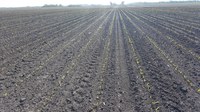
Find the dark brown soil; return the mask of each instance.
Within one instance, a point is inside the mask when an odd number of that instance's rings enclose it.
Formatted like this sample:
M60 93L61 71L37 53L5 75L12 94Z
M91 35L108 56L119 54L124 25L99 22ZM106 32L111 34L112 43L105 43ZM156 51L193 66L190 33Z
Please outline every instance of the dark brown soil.
M200 23L198 19L200 15L197 13L200 9L187 7L169 8L112 8L72 9L64 8L48 9L37 8L10 10L2 10L0 14L0 111L3 112L199 112L200 107Z

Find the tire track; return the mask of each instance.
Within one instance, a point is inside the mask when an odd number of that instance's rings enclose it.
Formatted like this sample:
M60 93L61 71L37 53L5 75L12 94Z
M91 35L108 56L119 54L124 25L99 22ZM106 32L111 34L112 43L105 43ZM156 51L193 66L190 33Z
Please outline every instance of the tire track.
M50 48L54 48L58 50L58 48L60 49L61 47L59 46L63 46L63 43L66 43L66 40L69 39L64 37L68 36L67 37L73 36L73 32L75 33L76 31L81 30L82 30L83 26L87 24L88 22L93 21L93 20L95 17L90 19L92 19L92 20L84 22L85 23L82 23L78 26L66 32L60 36L63 38L55 38L45 43L40 48L39 46L35 46L35 48L27 49L25 53L25 50L23 54L23 52L19 54L19 56L16 55L12 57L10 57L11 59L4 60L4 61L1 66L5 65L7 66L2 67L2 73L0 74L4 74L6 70L5 68L7 68L11 66L13 66L14 67L18 62L19 64L18 60L19 61L22 59L27 60L28 57L36 55L42 55L46 52L43 51L51 52L55 52L56 51L47 50L49 49L43 50L42 49L50 47ZM13 61L12 60L18 57L20 59ZM43 56L42 60L47 57ZM57 45L55 41L57 41L58 44ZM31 50L32 52L29 51ZM56 45L58 46L55 46Z
M109 47L110 45L110 41L112 33L114 22L115 14L116 12L114 11L113 15L110 17L112 17L111 24L109 27L109 33L105 39L104 38L105 44L103 49L103 53L101 57L102 57L101 60L102 60L100 64L99 65L97 73L98 71L98 76L95 80L96 84L92 87L93 89L93 93L92 91L93 96L91 105L89 112L103 111L103 106L105 106L105 102L103 97L104 93L105 85L105 75L107 67L109 51L110 51Z
M46 65L48 62L49 61L53 59L54 59L54 58L56 55L61 53L61 51L62 53L65 47L66 46L66 47L75 42L80 42L80 38L79 40L78 37L79 39L80 35L83 35L85 31L86 31L94 25L94 23L97 24L95 23L98 21L101 19L103 18L100 18L97 20L87 28L83 31L73 37L77 37L72 39L74 40L69 41L68 44L66 42L65 46L64 45L61 50L60 48L57 52L56 50L56 54L52 55L50 55L52 56L47 59L45 63L40 63L43 64L39 66L38 69L36 69L29 74L29 77L27 77L26 76L25 81L29 81L27 80L29 79L33 76L37 75L41 69L43 69ZM22 81L18 80L21 81L15 84L17 89L19 87L21 86L17 86L23 84L24 83L23 79ZM9 96L9 92L8 94L5 90L3 93L5 93L2 95L6 96ZM78 41L76 40L78 39L78 40Z
M10 54L3 54L7 56L7 55L21 52L22 50L28 46L34 45L44 41L44 40L47 41L47 39L52 39L53 35L58 34L73 26L75 26L79 24L80 24L81 20L82 22L85 16L84 17L78 18L71 21L59 23L54 23L58 25L54 26L55 25L51 26L45 26L44 30L43 28L39 30L37 29L34 31L30 33L30 32L25 34L27 35L23 37L27 38L25 39L21 39L23 38L17 39L15 37L18 37L16 36L13 37L16 39L12 41L12 43L5 45L3 47L6 51L6 52ZM46 36L44 35L47 35L52 38L49 38ZM10 43L8 42L3 42L6 43ZM86 18L90 18L88 17L86 16ZM53 28L50 27L54 27L55 28ZM54 31L55 29L56 31L56 32ZM50 29L48 28L52 28L51 29ZM38 38L33 38L36 37ZM25 43L24 45L22 44ZM18 45L21 44L23 45ZM12 45L14 46L9 46ZM91 14L90 16L92 16ZM73 22L74 20L74 24ZM66 26L67 24L67 28ZM32 38L29 38L30 37ZM42 38L39 38L40 37ZM27 41L29 42L26 42ZM14 43L16 44L13 44ZM11 50L8 50L9 49Z
M94 38L90 38L90 39L84 46L80 51L80 54L76 56L75 57L70 63L69 66L65 66L64 70L61 71L63 72L58 74L60 74L58 79L56 81L56 85L54 85L55 89L53 89L53 94L52 92L48 93L50 95L45 96L46 100L47 101L41 102L43 106L39 108L43 109L41 110L46 109L48 109L49 103L51 106L51 101L52 103L55 99L56 97L56 100L58 96L55 95L61 94L58 92L60 91L56 91L57 89L62 90L63 87L70 86L74 87L73 85L74 77L76 77L75 72L74 74L74 69L75 69L79 68L77 67L80 62L82 56L83 57L86 53L86 52L91 46L91 49L93 45L97 45L95 43L99 41L99 39L97 39L93 37ZM93 36L97 37L97 36L99 32L99 30L103 30L102 29L103 24L106 22L106 18L102 24L101 22L101 24L98 28L93 35ZM75 88L72 88L68 90L72 90ZM42 106L40 104L40 103L36 105ZM69 108L73 110L73 108L71 107ZM72 80L72 81L70 84L69 82ZM108 14L107 17L109 17ZM74 91L75 93L75 90Z
M127 37L127 43L129 43L130 48L132 51L132 52L134 59L137 70L137 75L138 73L139 77L130 77L138 80L140 81L135 82L134 80L130 80L132 81L131 86L136 89L134 89L137 93L138 91L136 87L134 87L134 83L140 83L143 85L140 88L144 89L142 91L145 91L146 95L144 93L144 99L143 99L139 97L141 99L136 102L136 107L134 108L138 111L153 111L158 112L160 110L161 106L159 101L155 96L154 92L152 90L153 87L149 79L148 79L149 77L147 76L148 74L146 71L144 66L143 63L144 60L143 60L139 51L138 50L137 45L136 38L138 38L136 34L136 32L134 32L135 37L134 40L129 36L130 34L129 30L131 30L126 28L131 28L130 26L126 26L127 24L125 18L123 18L123 27L126 33ZM122 10L121 12L124 16L128 18L127 15L126 16ZM138 105L142 105L142 107L137 107ZM133 98L137 101L137 97L135 98ZM141 101L142 102L138 102L140 101ZM135 31L137 31L136 29ZM141 92L141 90L139 91ZM137 104L138 103L140 104Z

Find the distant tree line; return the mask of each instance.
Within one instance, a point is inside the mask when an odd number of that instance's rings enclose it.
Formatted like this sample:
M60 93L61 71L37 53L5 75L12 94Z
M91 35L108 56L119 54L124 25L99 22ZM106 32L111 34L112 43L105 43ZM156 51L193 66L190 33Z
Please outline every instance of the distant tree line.
M68 7L82 7L82 5L68 5Z
M46 4L42 7L64 7L60 4Z
M175 3L179 3L192 2L199 2L200 0L170 0L169 2Z

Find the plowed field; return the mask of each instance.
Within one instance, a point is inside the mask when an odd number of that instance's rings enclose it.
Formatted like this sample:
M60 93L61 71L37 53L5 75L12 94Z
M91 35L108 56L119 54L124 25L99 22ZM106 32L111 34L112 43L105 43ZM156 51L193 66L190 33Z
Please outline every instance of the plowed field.
M200 8L196 7L192 8L187 7L171 8L166 8L68 8L32 8L10 9L0 10L0 111L3 112L200 112L200 20Z

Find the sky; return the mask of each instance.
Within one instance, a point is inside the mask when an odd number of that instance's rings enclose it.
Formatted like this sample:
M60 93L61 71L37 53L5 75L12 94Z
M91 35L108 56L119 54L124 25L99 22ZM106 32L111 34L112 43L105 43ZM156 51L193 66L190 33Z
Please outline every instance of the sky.
M0 0L0 7L18 7L35 6L43 6L45 4L60 4L64 5L77 4L96 4L109 5L110 1L114 3L120 4L122 2L120 1L125 1L125 5L126 3L141 2L152 2L165 1L167 0Z

